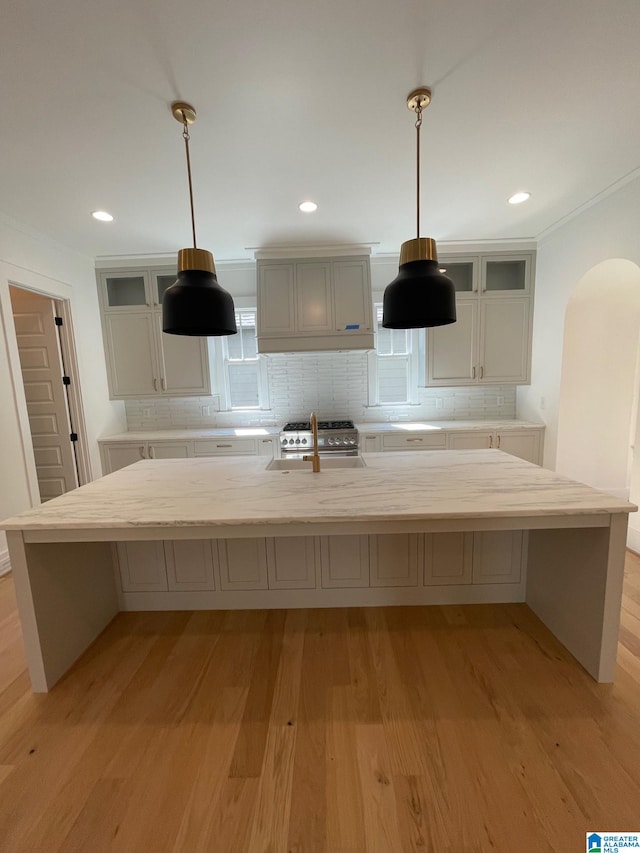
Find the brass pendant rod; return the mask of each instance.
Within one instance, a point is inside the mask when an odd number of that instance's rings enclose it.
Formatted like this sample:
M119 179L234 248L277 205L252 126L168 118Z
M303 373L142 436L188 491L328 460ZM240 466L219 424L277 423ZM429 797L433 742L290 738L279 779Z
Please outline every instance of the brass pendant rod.
M416 237L420 238L420 152L420 130L422 123L422 108L418 105L416 109L417 116L415 125L416 129L416 138L417 142L416 151L416 181L417 187L416 208L417 212L416 219Z
M195 222L193 196L191 169L189 143L190 138L188 128L187 118L183 110L182 114L184 127L183 136L185 143L186 158L189 190L193 243L193 248L197 248L196 237Z

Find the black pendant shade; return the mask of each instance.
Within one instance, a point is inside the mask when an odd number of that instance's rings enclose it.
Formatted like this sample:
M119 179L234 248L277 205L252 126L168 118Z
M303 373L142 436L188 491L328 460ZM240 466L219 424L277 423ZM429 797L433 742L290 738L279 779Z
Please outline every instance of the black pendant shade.
M237 333L233 300L229 293L219 285L215 274L201 270L185 270L178 273L178 280L165 291L163 298L163 333L192 336L223 336Z
M386 328L399 329L423 328L444 325L456 322L456 312L455 289L453 282L439 271L439 266L437 260L415 260L400 265L398 275L387 287L384 293L382 326Z
M192 336L223 336L237 333L234 304L231 295L220 286L217 280L212 254L208 251L194 248L180 250L178 258L179 271L177 281L164 292L162 304L163 318L163 332L170 334Z

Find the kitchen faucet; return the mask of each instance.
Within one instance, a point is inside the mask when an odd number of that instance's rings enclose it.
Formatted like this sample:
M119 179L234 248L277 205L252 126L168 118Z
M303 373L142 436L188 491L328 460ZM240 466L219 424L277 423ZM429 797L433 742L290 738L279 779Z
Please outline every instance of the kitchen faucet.
M312 461L312 467L313 473L320 473L320 458L318 450L318 434L317 417L314 411L310 413L310 424L313 436L313 455L303 455L303 461Z

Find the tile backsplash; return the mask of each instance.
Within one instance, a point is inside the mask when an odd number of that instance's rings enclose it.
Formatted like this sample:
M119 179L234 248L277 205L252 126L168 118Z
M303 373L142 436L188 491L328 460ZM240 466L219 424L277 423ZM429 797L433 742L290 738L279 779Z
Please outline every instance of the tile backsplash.
M304 353L272 355L267 358L267 366L271 409L219 412L218 396L162 398L148 398L125 401L128 430L267 425L280 426L289 420L306 419L312 410L325 418L350 418L357 422L397 420L477 420L516 417L516 387L512 385L435 388L420 388L417 404L368 406L368 360L365 352L338 352L334 353Z

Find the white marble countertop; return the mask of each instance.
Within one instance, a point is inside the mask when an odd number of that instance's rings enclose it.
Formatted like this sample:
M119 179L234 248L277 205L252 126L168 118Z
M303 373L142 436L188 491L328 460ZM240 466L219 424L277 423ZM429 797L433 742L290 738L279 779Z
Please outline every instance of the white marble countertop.
M278 436L282 427L264 426L251 426L249 427L191 428L156 430L140 430L103 436L98 439L100 443L109 442L167 441L205 439L219 437L235 437L240 438L251 437Z
M451 431L461 430L482 431L528 429L545 429L544 424L514 419L506 419L504 420L442 420L404 421L360 423L356 424L358 431L362 433L391 432L425 432L442 430Z
M219 437L251 437L278 436L284 423L280 427L266 426L167 429L163 430L140 430L99 437L99 442L169 441L203 439ZM416 431L421 432L444 430L478 430L545 429L544 424L512 419L498 420L418 421L375 422L354 424L359 432L363 433Z
M364 454L366 465L363 469L325 470L316 475L309 470L287 472L267 471L265 457L145 460L111 474L1 523L0 528L31 531L101 528L129 528L304 524L391 521L412 521L430 519L501 518L627 513L635 510L634 505L497 450L466 450Z

